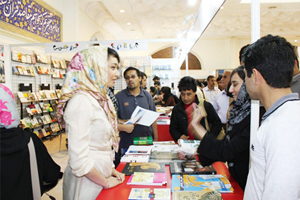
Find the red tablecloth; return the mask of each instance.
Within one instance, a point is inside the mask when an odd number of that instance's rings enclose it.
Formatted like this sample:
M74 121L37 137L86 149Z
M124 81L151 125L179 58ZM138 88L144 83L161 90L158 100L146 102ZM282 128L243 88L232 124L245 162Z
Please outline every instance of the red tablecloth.
M121 184L113 188L107 189L103 189L96 199L99 200L127 200L129 196L132 187L133 188L154 188L153 186L138 186L134 185L130 186L126 184L130 176L125 176L125 181ZM234 193L228 194L222 194L222 196L223 200L242 200L243 198L243 191L231 176L227 168L224 163L220 162L217 162L213 164L213 165L217 172L217 174L222 174L228 178L231 183L233 188L234 188ZM171 189L171 174L168 166L165 167L165 172L167 173L168 177L168 181L166 185L162 186L155 186L155 188L169 188ZM120 163L117 169L120 173L122 171L126 163Z

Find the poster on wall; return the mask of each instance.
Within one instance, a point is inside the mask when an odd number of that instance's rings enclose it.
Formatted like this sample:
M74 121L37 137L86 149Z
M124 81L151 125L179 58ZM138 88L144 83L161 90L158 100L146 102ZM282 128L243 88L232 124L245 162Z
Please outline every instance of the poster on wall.
M2 45L0 45L0 83L5 83L5 76L4 61L4 46Z
M61 28L62 24L62 15L57 11L41 0L5 0L0 0L0 28L19 34L29 37L42 42L50 42L48 41L58 42L62 41L62 32Z

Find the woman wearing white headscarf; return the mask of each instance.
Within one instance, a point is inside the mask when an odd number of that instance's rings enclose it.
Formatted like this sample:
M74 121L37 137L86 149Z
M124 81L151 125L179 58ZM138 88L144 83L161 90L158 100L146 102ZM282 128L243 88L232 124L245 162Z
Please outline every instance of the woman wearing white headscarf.
M78 199L91 200L96 198L103 188L110 188L116 186L124 181L124 175L115 170L113 163L115 152L118 152L118 142L117 119L114 107L107 93L108 88L113 86L115 81L119 76L117 54L108 53L108 49L104 47L92 47L77 53L70 62L61 92L61 98L57 107L58 111L58 119L63 126L65 126L68 137L68 143L69 161L64 174L63 193L64 200L76 200Z
M15 99L11 91L4 85L0 84L0 129L1 145L0 143L1 151L1 182L0 196L2 200L6 200L33 199L33 192L32 188L30 159L28 145L31 138L34 145L36 156L38 175L40 187L41 195L47 190L46 185L54 187L62 175L60 168L52 159L42 141L29 129L24 130L19 127L20 121L19 114L16 109Z

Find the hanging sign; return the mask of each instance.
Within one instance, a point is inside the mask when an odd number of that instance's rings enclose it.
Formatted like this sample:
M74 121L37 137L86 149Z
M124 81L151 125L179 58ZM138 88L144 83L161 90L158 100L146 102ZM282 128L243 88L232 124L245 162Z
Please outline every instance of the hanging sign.
M60 53L77 52L87 48L87 43L85 42L60 42L58 43L45 43L45 53Z
M46 42L52 41L57 42L61 42L61 19L62 15L42 1L38 0L35 1L31 0L0 0L0 27L13 32L34 38L35 39ZM43 40L38 37L41 37L48 40Z
M109 47L118 51L144 51L148 50L148 42L136 40L129 40L125 41L99 41L99 43L103 46Z

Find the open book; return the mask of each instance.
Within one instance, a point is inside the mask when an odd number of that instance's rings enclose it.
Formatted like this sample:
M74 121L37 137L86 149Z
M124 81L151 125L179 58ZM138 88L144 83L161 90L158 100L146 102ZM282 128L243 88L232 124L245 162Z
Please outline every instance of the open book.
M127 124L137 124L141 125L148 126L152 125L154 121L158 118L159 114L159 113L149 110L142 108L139 106L137 106L131 116L130 120L124 123Z

